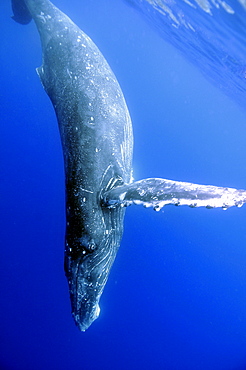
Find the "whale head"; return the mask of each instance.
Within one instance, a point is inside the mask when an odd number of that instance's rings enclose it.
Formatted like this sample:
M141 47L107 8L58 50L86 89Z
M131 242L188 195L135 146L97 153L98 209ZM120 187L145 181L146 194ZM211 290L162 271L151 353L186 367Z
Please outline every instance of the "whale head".
M73 316L76 324L81 331L85 331L100 314L99 301L105 285L107 281L110 270L118 250L121 241L123 230L123 221L125 209L120 206L110 209L102 207L95 208L90 220L83 228L76 228L72 234L68 224L67 228L65 258L65 271L68 281Z

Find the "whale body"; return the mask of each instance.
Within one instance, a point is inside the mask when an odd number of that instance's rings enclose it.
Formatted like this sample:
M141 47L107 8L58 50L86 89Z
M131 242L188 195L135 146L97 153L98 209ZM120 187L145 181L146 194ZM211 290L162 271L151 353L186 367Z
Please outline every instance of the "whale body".
M48 0L12 0L13 17L17 22L25 24L34 19L39 32L42 46L42 66L37 69L41 82L55 109L60 132L64 158L66 193L65 271L68 281L73 317L80 330L84 332L99 315L99 301L122 239L125 206L134 203L153 207L157 210L167 204L228 208L233 205L240 206L246 201L246 191L160 179L146 179L134 182L132 176L132 161L133 143L132 124L123 94L115 76L102 54L90 38L82 31L63 13Z
M66 222L65 272L68 280L74 318L81 330L85 330L99 314L98 302L117 251L122 235L125 209L120 206L111 209L101 206L100 199L100 193L114 186L130 182L132 154L132 131L130 118L123 95L114 75L106 61L96 46L71 20L48 1L37 0L26 2L29 11L37 26L42 44L43 61L42 65L37 71L44 88L51 100L56 112L63 149L66 180Z

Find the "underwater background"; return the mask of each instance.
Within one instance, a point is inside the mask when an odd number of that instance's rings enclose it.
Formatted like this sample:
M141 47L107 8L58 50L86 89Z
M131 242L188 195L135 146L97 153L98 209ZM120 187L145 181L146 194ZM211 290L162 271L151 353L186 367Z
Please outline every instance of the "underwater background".
M246 364L246 207L227 209L196 209L168 206L158 212L138 206L130 206L126 212L123 240L101 299L101 312L99 317L84 334L79 331L72 320L67 283L63 269L64 231L65 227L64 178L62 154L58 128L52 105L42 87L35 70L41 63L41 50L39 38L34 23L24 26L13 22L10 0L0 2L1 37L0 130L1 205L0 312L0 370L71 370L155 369L176 370L245 370ZM111 66L122 88L132 117L134 133L134 178L159 177L176 180L246 189L246 112L244 102L245 97L246 55L246 14L244 1L203 1L73 0L56 0L55 4L92 38Z

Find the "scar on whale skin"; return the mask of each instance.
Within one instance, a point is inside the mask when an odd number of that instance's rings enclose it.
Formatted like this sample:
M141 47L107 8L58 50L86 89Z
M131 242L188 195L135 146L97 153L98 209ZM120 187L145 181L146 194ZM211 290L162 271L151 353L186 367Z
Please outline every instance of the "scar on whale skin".
M65 173L66 197L66 214L65 271L68 282L73 317L80 330L85 331L98 316L100 311L99 301L118 250L123 232L123 224L126 206L133 203L151 207L157 210L168 204L196 207L204 206L208 208L219 207L226 209L232 206L242 206L246 200L246 191L156 178L145 179L133 182L132 169L133 134L130 116L120 87L110 67L94 42L64 14L48 0L12 0L13 20L23 24L29 23L33 18L39 31L42 47L42 66L37 69L41 82L53 105L56 113L63 150Z

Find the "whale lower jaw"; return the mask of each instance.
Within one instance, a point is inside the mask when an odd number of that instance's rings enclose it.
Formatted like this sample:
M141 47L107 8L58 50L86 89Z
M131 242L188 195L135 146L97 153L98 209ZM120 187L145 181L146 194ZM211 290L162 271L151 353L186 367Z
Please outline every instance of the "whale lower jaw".
M91 325L99 316L100 312L100 309L99 304L95 304L91 314L89 318L86 319L88 320L83 320L81 323L81 317L80 313L72 313L76 326L78 327L80 331L85 332Z

